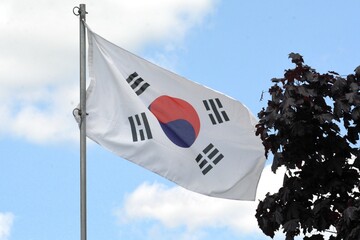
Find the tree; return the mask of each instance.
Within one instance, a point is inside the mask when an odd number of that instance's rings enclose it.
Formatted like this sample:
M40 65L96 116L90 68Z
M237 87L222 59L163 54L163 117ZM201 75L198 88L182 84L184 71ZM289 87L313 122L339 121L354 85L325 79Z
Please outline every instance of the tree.
M326 231L331 233L330 239L360 240L360 195L359 191L360 165L359 135L360 127L360 66L355 70L355 74L351 74L344 78L335 72L330 72L322 74L304 64L303 58L300 54L291 53L289 57L295 65L294 69L286 70L283 78L272 79L274 85L270 87L269 92L271 96L266 108L261 110L258 115L259 121L256 134L260 136L264 145L266 157L273 156L272 171L275 172L281 166L285 166L286 170L282 186L276 194L267 194L265 198L259 202L256 213L259 226L266 235L272 237L281 227L286 235L286 240L291 240L302 232L305 236L303 240L322 240Z

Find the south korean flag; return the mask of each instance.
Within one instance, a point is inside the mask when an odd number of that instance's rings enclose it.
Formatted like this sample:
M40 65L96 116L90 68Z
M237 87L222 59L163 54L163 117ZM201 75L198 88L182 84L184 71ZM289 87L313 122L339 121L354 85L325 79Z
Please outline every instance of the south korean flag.
M254 200L257 186L265 161L264 152L261 142L255 135L255 127L256 119L243 104L223 94L191 81L147 61L109 42L88 29L89 47L89 68L91 82L87 92L87 136L99 144L120 156L162 176L190 190L210 196L231 199Z

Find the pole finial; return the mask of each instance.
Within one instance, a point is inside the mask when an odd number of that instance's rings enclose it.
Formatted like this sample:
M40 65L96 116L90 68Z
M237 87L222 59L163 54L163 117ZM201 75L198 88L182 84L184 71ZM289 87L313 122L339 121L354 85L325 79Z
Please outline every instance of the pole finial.
M88 12L86 12L86 5L84 4L80 4L78 8L78 6L75 6L73 9L73 13L75 16L79 16L82 18L80 19L85 19L86 14L88 14Z

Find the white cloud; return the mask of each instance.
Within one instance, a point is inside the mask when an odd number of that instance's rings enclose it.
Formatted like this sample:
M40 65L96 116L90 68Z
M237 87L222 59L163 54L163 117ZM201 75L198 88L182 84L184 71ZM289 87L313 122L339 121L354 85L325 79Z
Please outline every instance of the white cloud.
M156 183L152 184L144 183L133 192L126 197L123 208L117 209L115 213L119 220L120 224L124 224L142 221L152 220L159 223L168 228L186 227L185 233L201 233L203 228L224 228L231 229L234 233L249 234L262 234L258 227L255 214L258 201L253 202L247 201L236 201L223 199L213 198L194 193L177 186L170 188ZM284 171L283 169L279 170L277 174L272 173L268 165L264 170L258 188L257 199L263 199L267 192L276 192L282 184Z
M11 213L1 213L0 211L0 240L5 240L9 239L13 222L14 220L14 215Z
M0 132L10 135L23 138L29 141L40 143L44 143L50 141L59 142L57 141L77 140L79 132L77 125L74 120L71 111L74 107L76 103L75 98L77 87L69 85L63 87L59 86L53 89L45 87L37 87L25 90L18 90L19 95L6 99L7 105L0 108L2 112L0 119L3 124L0 127Z
M160 0L146 1L142 0L122 1L106 0L102 2L102 6L96 6L99 8L93 8L91 3L87 6L94 16L89 15L89 21L93 27L97 29L101 27L101 31L112 39L117 39L117 41L131 48L137 45L141 45L145 42L152 41L163 42L177 42L182 39L188 30L194 26L202 23L204 17L212 11L216 0L174 0L170 1L166 0ZM114 27L119 30L115 35L114 31Z
M18 137L23 137L31 141L42 142L74 139L74 135L78 133L76 124L72 119L71 112L78 101L78 18L73 15L72 10L74 2L70 0L50 2L46 1L5 0L0 2L0 37L2 41L0 48L0 100L5 105L0 106L1 114L0 136L7 135L14 135ZM213 11L216 0L155 0L151 1L143 0L124 1L112 0L96 1L91 0L86 1L88 14L87 19L89 24L95 31L114 42L133 51L151 43L159 43L165 46L179 45L189 29L202 23L205 17Z
M258 200L263 200L267 192L274 193L282 186L285 168L279 168L275 175L271 170L271 164L264 168L258 187L257 192L256 201L236 201L209 197L189 191L181 187L177 186L171 188L162 184L154 183L153 184L145 183L141 185L131 193L127 195L121 208L117 208L114 213L118 220L120 226L127 226L131 225L136 226L136 223L147 223L148 230L143 225L132 231L136 232L143 231L142 239L158 239L167 234L166 239L191 239L196 240L209 239L207 232L212 230L219 231L223 230L232 232L235 236L244 237L247 239L267 239L258 226L255 216ZM285 236L281 229L276 234L274 238L276 240L284 239ZM325 239L329 239L330 233L324 233ZM301 239L305 236L302 234L294 239Z

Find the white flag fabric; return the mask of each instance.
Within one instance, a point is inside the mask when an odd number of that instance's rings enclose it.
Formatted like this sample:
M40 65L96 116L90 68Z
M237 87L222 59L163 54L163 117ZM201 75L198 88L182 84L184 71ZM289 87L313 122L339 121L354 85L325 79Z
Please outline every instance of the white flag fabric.
M88 137L107 149L124 158L164 177L187 189L210 196L230 199L247 200L254 200L258 183L265 161L264 152L260 139L255 136L255 126L256 120L246 107L239 102L227 96L191 81L147 61L111 43L88 29L89 49L89 73L91 82L87 90L87 126L86 131Z

